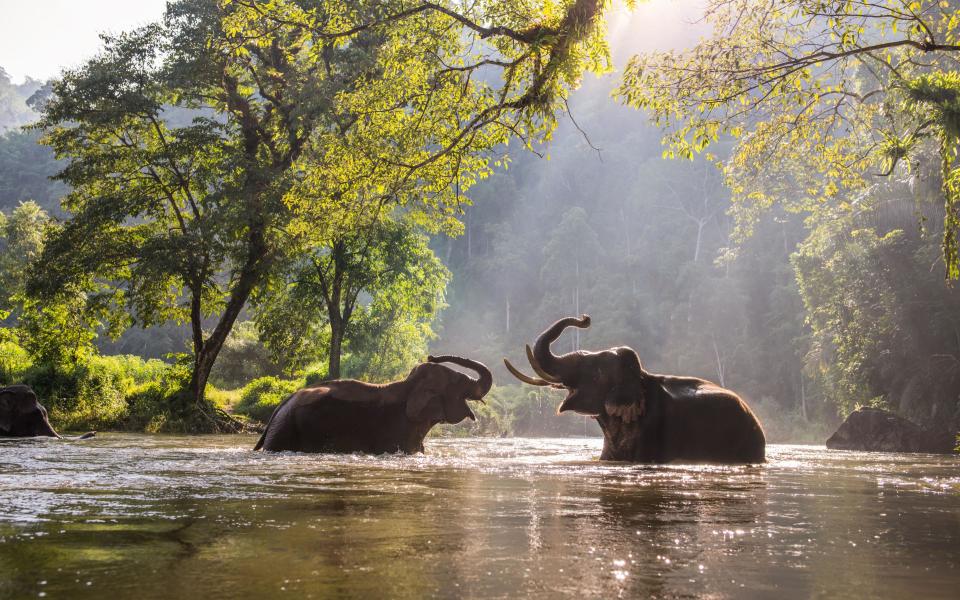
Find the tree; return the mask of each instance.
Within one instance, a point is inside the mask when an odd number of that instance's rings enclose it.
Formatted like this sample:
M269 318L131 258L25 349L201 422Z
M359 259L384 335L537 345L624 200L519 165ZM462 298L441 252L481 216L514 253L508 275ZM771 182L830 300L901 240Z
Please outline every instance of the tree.
M37 89L41 87L41 83L28 77L22 84L14 84L6 71L0 66L0 132L6 133L6 130L11 130L30 122L36 118L36 114L29 105L29 98Z
M847 0L826 3L819 0L710 0L705 15L714 28L713 36L682 52L666 52L634 57L626 68L618 96L627 104L648 110L656 124L669 128L667 154L691 157L727 134L740 140L725 168L740 224L739 239L748 234L759 212L777 201L795 210L814 211L826 201L849 212L855 210L844 191L862 190L876 182L875 175L903 174L928 146L935 146L942 160L945 208L943 250L948 278L960 277L957 234L960 229L960 171L955 159L960 142L960 77L955 73L960 55L960 16L953 0Z
M860 405L875 405L890 409L926 426L957 428L960 420L956 391L960 381L960 291L943 283L930 269L938 252L935 236L911 226L910 221L916 218L911 210L895 213L874 210L851 218L839 218L817 227L792 258L812 332L807 360L809 369L845 415ZM905 185L892 185L875 192L889 202L910 193ZM926 202L925 210L935 213L936 204Z
M8 216L0 210L0 323L8 316L14 307L15 297L23 293L30 263L38 257L42 250L47 227L49 223L49 215L33 201L21 202Z
M235 0L182 0L169 5L164 22L106 39L102 54L53 84L39 127L59 158L70 161L58 177L73 188L64 204L75 215L49 242L32 280L31 292L47 299L92 273L85 290L94 298L110 297L119 310L125 306L143 326L172 320L191 322L194 354L188 390L201 414L210 413L203 394L212 366L246 302L288 249L299 247L305 239L330 239L340 228L370 225L386 206L404 206L424 227L454 231L462 192L489 170L489 150L514 135L527 142L550 131L566 90L577 83L583 68L605 69L607 52L597 20L605 3L589 0L568 3L536 2L518 12L507 2L478 5L461 15L445 5L426 3L412 10L406 2L282 0L268 4ZM475 75L487 68L503 71L501 82ZM205 335L202 320L216 314L216 325Z
M370 367L375 355L400 354L399 368L409 367L411 349L414 360L421 355L431 334L430 325L443 303L443 293L450 274L429 248L427 237L408 224L384 218L371 227L338 235L326 244L295 255L277 273L277 277L255 299L256 319L262 336L277 357L296 370L326 355L328 364L325 378L341 378L341 357L345 350ZM403 332L401 344L390 344L390 335ZM394 346L407 347L399 354Z
M37 362L53 365L75 363L92 351L92 343L97 329L106 327L115 331L118 323L110 321L110 315L98 298L88 298L78 287L64 289L55 302L41 303L26 294L29 273L41 255L47 238L55 226L46 212L33 201L22 202L8 217L0 211L0 323L11 326L6 337L12 334Z

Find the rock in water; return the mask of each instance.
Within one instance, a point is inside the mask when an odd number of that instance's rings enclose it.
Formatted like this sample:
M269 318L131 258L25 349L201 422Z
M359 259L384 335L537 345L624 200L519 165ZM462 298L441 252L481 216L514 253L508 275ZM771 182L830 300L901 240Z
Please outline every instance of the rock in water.
M888 411L872 408L862 408L850 414L837 430L826 442L826 448L831 449L865 451L936 453L954 453L955 437L951 433L926 430L911 422Z

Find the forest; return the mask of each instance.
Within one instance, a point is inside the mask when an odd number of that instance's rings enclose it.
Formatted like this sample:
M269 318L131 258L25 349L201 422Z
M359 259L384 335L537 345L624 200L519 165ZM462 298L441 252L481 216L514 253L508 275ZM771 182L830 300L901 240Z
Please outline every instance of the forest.
M105 39L100 55L54 80L17 82L0 72L0 385L26 381L45 399L53 421L64 428L167 432L229 431L265 421L280 399L313 382L344 377L380 382L400 378L429 353L467 355L493 368L496 384L474 421L447 429L446 435L598 435L588 418L555 414L563 394L521 386L503 370L501 358L522 359L523 345L558 317L590 313L594 326L560 341L569 350L632 346L649 370L700 376L737 391L761 418L770 441L821 441L857 406L884 407L926 427L960 429L960 292L955 284L960 105L954 3L940 2L910 18L879 2L854 5L887 16L868 28L839 8L824 31L842 32L851 58L787 66L772 78L707 64L717 78L677 79L674 73L717 44L760 41L809 46L823 42L772 5L709 2L708 20L728 38L697 42L696 31L672 42L680 49L630 53L603 40L603 29L575 23L579 3L557 27L571 29L545 45L528 41L523 10L505 17L492 2L488 13L511 21L492 53L474 55L457 30L392 22L353 34L349 45L316 24L341 19L377 22L387 9L366 3L220 3L187 0L170 4L164 21ZM936 43L873 48L872 26L937 29ZM765 34L744 24L762 18L781 19L783 29ZM436 50L420 56L402 52L414 42ZM468 22L483 39L492 32ZM743 63L765 59L745 52Z

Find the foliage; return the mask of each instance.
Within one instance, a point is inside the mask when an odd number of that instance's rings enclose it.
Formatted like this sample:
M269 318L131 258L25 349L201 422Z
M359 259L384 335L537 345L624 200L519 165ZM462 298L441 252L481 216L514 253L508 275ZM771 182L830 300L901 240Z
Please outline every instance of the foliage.
M957 427L960 422L960 409L955 398L960 382L960 291L945 285L929 268L937 262L937 244L930 232L917 231L909 222L916 218L911 210L891 218L890 207L895 207L909 191L906 186L890 186L877 206L853 219L836 219L819 224L793 258L812 336L807 357L808 369L815 374L844 415L861 405L888 408L926 427ZM917 203L928 212L936 207L922 197L920 201L906 200L911 209Z
M45 233L49 220L48 214L33 201L21 202L8 217L0 210L0 323L14 307L13 296L23 294L28 265L42 252Z
M734 389L752 405L764 403L767 427L793 440L810 439L803 432L818 432L837 424L836 408L812 374L803 369L810 333L804 322L804 310L789 257L806 234L802 217L775 208L758 220L754 236L743 243L737 260L717 265L713 260L726 244L733 224L724 214L731 200L720 175L705 161L662 161L658 134L638 111L611 107L591 112L574 106L578 123L602 151L601 160L572 123L562 125L552 143L549 162L523 156L473 189L476 202L465 214L466 234L454 240L435 239L434 247L453 273L438 339L430 345L433 353L467 354L493 368L498 385L512 380L501 364L504 355L517 365L525 364L524 344L530 343L548 324L561 317L586 312L593 317L592 327L579 332L579 347L587 351L625 345L635 348L648 371L701 376ZM518 423L476 425L478 431L534 431ZM553 346L558 353L577 349L578 340L571 330ZM599 434L593 422L574 419L570 434ZM581 102L608 95L603 82L597 82ZM559 422L553 407L539 413L545 428ZM576 272L577 254L581 257L579 284ZM484 408L475 411L483 422Z
M20 383L33 364L27 351L14 341L0 339L0 385L9 385Z
M426 354L426 343L433 335L430 325L443 304L443 293L450 274L428 246L428 238L408 224L384 218L368 228L340 233L330 242L296 255L279 270L277 278L256 297L256 318L261 335L278 361L283 360L291 372L298 372L307 365L327 358L328 364L325 377L335 379L341 377L341 350L346 354L344 375L379 380L390 379L408 370Z
M960 17L954 0L877 0L830 2L815 0L711 0L706 7L707 20L713 25L713 35L687 51L654 53L633 58L627 67L617 96L629 105L648 110L654 122L669 129L667 154L690 158L727 134L738 139L736 150L725 167L739 221L738 241L749 233L760 212L777 201L794 210L815 211L826 203L833 209L852 212L849 191L869 187L874 173L893 174L909 171L910 162L929 147L928 138L936 138L944 167L943 190L946 205L943 247L948 278L959 276L957 252L957 202L960 197L955 160L958 144L956 135L957 55L960 50Z
M764 396L753 400L750 405L752 410L762 424L767 443L796 443L821 445L836 429L836 424L829 421L810 419L797 410L786 410L776 399Z
M303 381L282 380L275 377L262 377L249 382L240 393L239 401L235 407L235 411L262 422L267 422L276 406L288 396L299 389L303 387Z
M288 250L327 242L343 227L364 226L380 218L382 208L399 206L428 231L454 230L463 192L490 170L490 150L515 135L528 142L549 135L567 89L577 85L583 68L605 69L607 53L598 19L604 3L538 1L518 9L511 3L472 4L462 16L444 5L426 4L411 11L405 2L282 0L265 4L239 1L182 0L169 4L164 21L106 39L102 53L54 83L38 126L59 159L68 162L58 177L71 188L64 205L74 216L50 238L31 278L30 294L47 302L66 292L121 316L96 315L114 330L127 316L143 326L190 321L194 357L188 389L202 413L207 378L244 305ZM202 330L205 317L217 321L208 335ZM502 80L474 74L499 69Z
M21 203L7 218L0 212L0 315L0 321L7 325L16 325L19 332L17 339L38 363L62 364L75 363L91 353L93 349L92 343L98 328L104 327L107 332L116 331L118 324L109 322L111 316L100 299L89 298L75 288L64 288L55 300L43 302L26 294L26 287L29 271L42 253L49 232L54 228L47 213L33 201Z
M16 128L32 121L36 118L36 114L32 109L30 100L32 95L41 87L41 82L28 77L22 84L14 84L6 71L0 66L0 131L5 132Z
M67 429L124 429L132 426L128 423L132 406L143 412L144 408L131 401L141 388L163 380L169 370L169 365L157 360L145 361L135 356L104 356L92 355L72 365L58 365L50 363L35 363L23 374L21 382L31 386L50 412L51 420L56 427ZM155 405L150 409L155 412L162 407Z

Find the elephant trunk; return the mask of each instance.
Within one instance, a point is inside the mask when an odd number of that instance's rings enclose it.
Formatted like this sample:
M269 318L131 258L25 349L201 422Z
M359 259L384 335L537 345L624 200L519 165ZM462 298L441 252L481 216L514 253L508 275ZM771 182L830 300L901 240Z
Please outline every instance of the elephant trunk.
M49 437L54 437L59 440L63 440L63 436L58 433L57 432L50 423L45 414L43 420L43 425L42 430L39 434Z
M489 391L492 385L493 380L491 371L483 364L477 361L458 356L450 355L443 355L441 356L429 356L427 361L435 363L448 362L476 371L479 375L474 392L471 396L474 399L481 400Z
M560 319L543 332L536 340L533 350L533 357L537 363L535 367L542 369L546 375L568 383L574 366L569 363L576 357L569 354L558 356L552 353L550 346L562 333L567 327L574 326L580 328L586 328L590 326L590 318L587 314L580 317L571 317Z
M43 406L38 403L42 417L42 423L37 435L41 436L52 437L59 439L64 439L61 435L57 433L50 423L47 411Z

